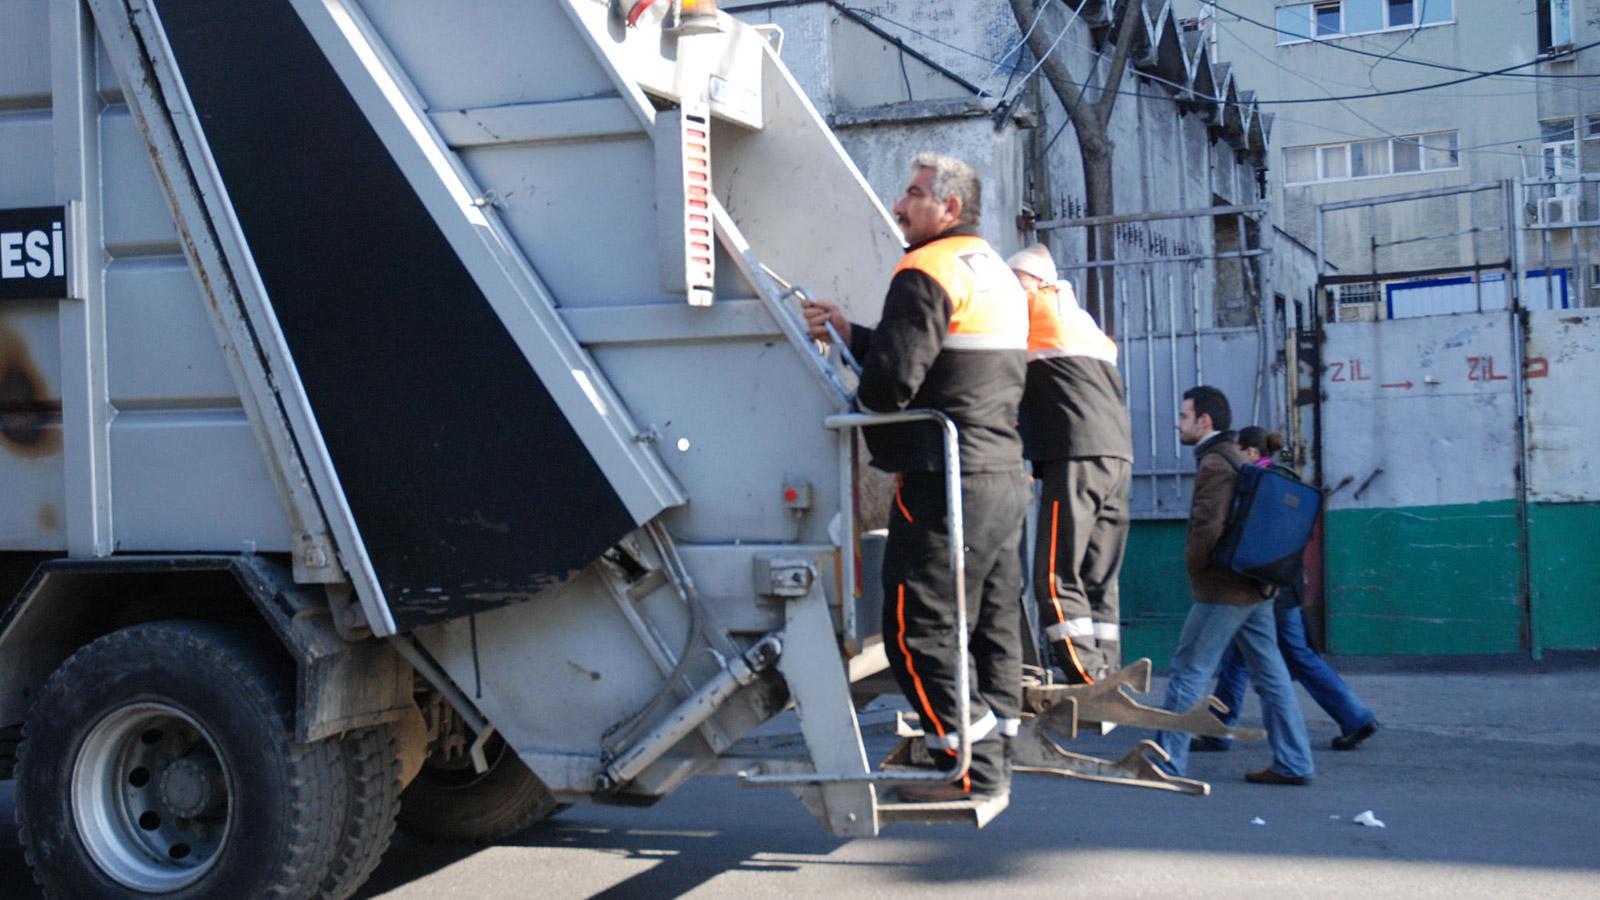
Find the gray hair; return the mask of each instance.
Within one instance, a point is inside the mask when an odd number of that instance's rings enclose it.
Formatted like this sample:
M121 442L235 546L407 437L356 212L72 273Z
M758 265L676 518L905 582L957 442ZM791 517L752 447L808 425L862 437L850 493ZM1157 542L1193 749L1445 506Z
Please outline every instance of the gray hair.
M982 193L980 180L972 168L964 162L949 156L927 151L917 154L912 163L913 170L925 168L934 170L934 177L932 181L933 197L940 204L953 196L961 200L960 225L977 225L980 219Z

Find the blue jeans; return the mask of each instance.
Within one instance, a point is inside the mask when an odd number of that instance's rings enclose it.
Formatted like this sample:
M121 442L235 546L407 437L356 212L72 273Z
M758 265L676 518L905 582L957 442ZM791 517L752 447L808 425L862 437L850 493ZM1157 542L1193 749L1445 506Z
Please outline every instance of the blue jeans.
M1279 651L1271 600L1247 606L1196 602L1191 606L1172 660L1163 707L1170 711L1185 711L1206 695L1205 689L1229 647L1237 645L1254 679L1273 756L1272 769L1285 776L1310 776L1315 772L1306 728L1284 660ZM1158 732L1155 739L1171 757L1169 769L1177 775L1186 774L1190 737L1187 733Z
M1297 607L1276 612L1278 645L1291 677L1302 684L1307 692L1339 726L1342 734L1348 735L1375 720L1375 715L1356 695L1342 678L1309 646L1302 610ZM1216 697L1230 708L1230 714L1219 718L1230 726L1236 723L1250 677L1237 647L1230 647L1223 659L1217 678Z

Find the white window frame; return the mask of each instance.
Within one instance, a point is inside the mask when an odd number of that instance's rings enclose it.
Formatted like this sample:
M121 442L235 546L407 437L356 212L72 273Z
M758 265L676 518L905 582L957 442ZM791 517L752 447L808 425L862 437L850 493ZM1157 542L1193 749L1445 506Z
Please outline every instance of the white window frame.
M1380 0L1383 12L1384 27L1376 30L1349 32L1345 30L1346 15L1344 5L1347 0L1337 0L1340 6L1340 29L1337 33L1318 35L1315 7L1336 0L1308 0L1303 3L1285 4L1274 9L1274 17L1277 10L1295 7L1306 7L1308 12L1307 18L1312 37L1299 37L1278 32L1276 36L1277 45L1281 46L1341 39L1351 37L1454 25L1457 21L1454 16L1455 8L1462 0L1451 0L1451 18L1444 21L1421 23L1423 0L1413 0L1413 22L1399 25L1389 25L1389 0ZM1556 0L1538 0L1540 2L1553 4ZM1554 19L1554 5L1551 9L1552 23Z
M1396 24L1390 21L1391 0L1381 0L1385 30L1411 29L1419 25L1422 11L1423 0L1411 0L1413 20L1411 22ZM1453 14L1453 2L1452 4L1452 16Z
M1558 117L1540 121L1541 131L1548 124L1563 122L1569 123L1571 128L1571 137L1564 140L1544 140L1541 135L1540 154L1540 178L1560 178L1577 175L1581 171L1580 146L1581 142L1578 138L1578 120L1574 117ZM1564 148L1571 148L1570 168L1567 172L1557 171L1552 175L1546 172L1545 168L1548 161L1552 156L1557 164L1551 167L1560 170L1561 150ZM1564 196L1576 194L1577 185L1573 183L1543 185L1548 196Z
M1575 31L1572 0L1538 0L1546 5L1550 24L1550 45L1549 50L1571 47L1575 41ZM1565 2L1565 41L1557 38L1558 3Z
M1377 138L1283 148L1283 153L1293 150L1312 150L1314 157L1315 179L1308 181L1283 181L1284 186L1293 186L1407 176L1459 170L1461 166L1461 158L1459 130L1449 129L1438 131L1395 136L1388 139L1388 171L1384 173L1358 176L1351 175L1352 165L1351 145L1381 139ZM1428 149L1424 138L1436 135L1456 134L1455 164L1450 166L1428 167ZM1397 139L1417 143L1419 168L1413 170L1395 171L1394 162L1394 146ZM1324 164L1325 155L1338 155L1343 153L1345 175L1328 176ZM1282 166L1287 176L1287 162Z

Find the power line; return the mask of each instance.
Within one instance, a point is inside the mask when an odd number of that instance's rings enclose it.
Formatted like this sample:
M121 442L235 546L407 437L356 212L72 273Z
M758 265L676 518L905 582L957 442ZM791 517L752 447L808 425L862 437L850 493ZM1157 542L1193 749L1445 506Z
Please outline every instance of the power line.
M1269 99L1256 98L1251 102L1258 105L1299 105L1369 99L1410 94L1443 88L1504 74L1544 62L1544 57L1531 60L1490 71L1464 70L1476 73L1461 78L1415 86L1374 92L1313 98ZM911 33L971 57L994 63L995 61L965 48L953 44L870 10L847 6L842 8L858 14L877 18ZM1600 45L1600 41L1593 41L1570 49L1565 55L1573 55ZM1188 91L1190 86L1182 85L1141 72L1146 77ZM1211 97L1197 92L1197 96L1220 103L1230 103L1223 98ZM1104 57L1099 51L1088 48L1097 56Z
M996 60L926 33L875 11L859 7L855 7L835 2L839 9L861 16L876 18L930 41L967 56L998 66L1006 64L1004 59Z
M1022 79L1017 88L1016 95L1007 100L1006 96L1002 94L1000 100L1007 102L1014 102L1026 88L1027 84L1045 63L1066 36L1086 5L1080 5L1061 29L1056 38L1050 45L1044 55L1040 56L1035 64ZM1041 7L1036 11L1034 23L1035 27L1043 17L1047 7ZM1031 25L1028 32L1030 35L1033 29ZM1010 83L1008 78L1008 89Z
M1404 88L1390 89L1382 91L1320 98L1282 99L1263 100L1258 98L1254 102L1263 105L1281 105L1320 102L1336 102L1405 95L1443 88L1491 77L1541 63L1546 60L1535 59L1496 70L1465 76L1461 78ZM1600 45L1600 40L1574 47L1569 53L1574 55L1580 52Z
M939 39L916 28L864 9L847 7L850 11L874 16L909 33L978 59L988 59L982 55ZM1521 157L1521 153L1491 149L1498 147L1539 141L1539 135L1526 138L1456 148L1456 153L1483 153ZM1275 120L1316 128L1351 138L1370 139L1375 135L1336 128L1320 122L1311 122L1294 118L1280 113L1274 113ZM1174 99L1168 94L1155 94L1122 88L1114 93L1118 96L1126 96L1167 101ZM1140 70L1139 77L1182 91L1190 91L1189 87ZM1230 101L1196 91L1194 95L1213 102L1242 108L1248 105L1240 101ZM1069 41L1102 60L1106 59L1105 54L1074 39ZM1054 144L1071 120L1062 123L1046 145L1046 151ZM1069 80L1067 83L1079 88L1093 88L1094 84ZM1373 124L1386 137L1403 137L1389 132Z
M1004 53L1000 61L996 62L984 79L984 89L986 93L996 73L1004 66L1006 61L1016 54L1020 63L1021 52L1025 47L1028 39L1043 19L1043 8L1037 10L1032 23L1015 45ZM1019 66L1014 62L1010 68L1006 83L999 96L1004 97L1009 91L1013 79Z
M1262 60L1286 73L1296 76L1331 95L1331 91L1324 87L1314 78L1280 63L1245 42L1240 42L1245 49ZM1398 136L1379 125L1346 104L1342 102L1338 105L1352 116L1387 136L1393 138ZM1224 33L1233 35L1218 23L1216 27Z
M1284 72L1307 81L1315 86L1319 86L1315 78L1281 63L1241 40L1241 46L1267 63ZM1399 140L1405 140L1406 136L1393 132L1341 102L1340 107L1384 136ZM1478 152L1501 155L1521 157L1522 153L1510 151L1485 149ZM1218 29L1231 37L1235 36L1222 23L1217 23ZM1317 125L1317 123L1305 123L1290 119L1283 119L1283 121L1304 125ZM1343 132L1352 137L1368 138L1372 135L1359 135L1348 132ZM1319 126L1331 131L1339 131L1325 126Z
M1420 0L1420 4L1413 12L1416 21L1403 40L1399 42L1390 50L1368 67L1369 86L1374 90L1378 89L1375 79L1376 70L1379 65L1398 55L1400 51L1412 42L1422 29L1427 12L1428 0Z
M1411 57L1373 52L1339 43L1326 42L1278 28L1273 25L1251 18L1214 2L1208 2L1210 6L1241 20L1278 34L1296 38L1303 41L1319 43L1339 51L1386 60L1391 60L1419 66L1483 76L1548 79L1594 78L1600 75L1511 72L1507 70L1488 71L1450 65ZM1584 47L1576 48L1563 55L1575 55L1578 51L1595 45L1591 44ZM1537 58L1531 62L1514 68L1521 68L1546 60Z

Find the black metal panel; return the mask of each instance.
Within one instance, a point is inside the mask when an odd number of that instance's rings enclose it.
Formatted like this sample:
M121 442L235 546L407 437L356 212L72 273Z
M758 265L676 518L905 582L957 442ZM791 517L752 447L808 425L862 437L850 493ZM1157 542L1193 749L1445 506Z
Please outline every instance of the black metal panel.
M401 629L523 600L588 564L636 524L478 288L297 15L284 0L159 0L157 6L188 92L281 326L377 575Z
M65 233L66 208L57 206L19 209L0 209L0 300L19 299L54 299L67 297L68 238Z

